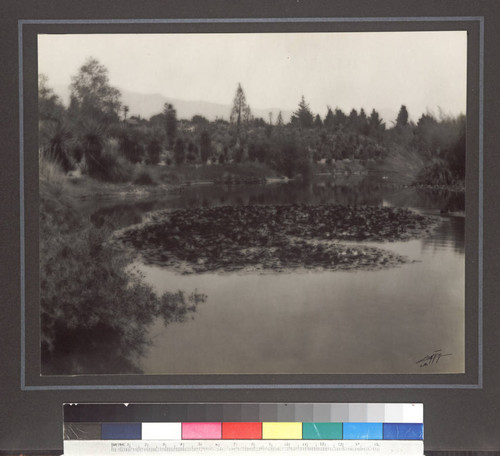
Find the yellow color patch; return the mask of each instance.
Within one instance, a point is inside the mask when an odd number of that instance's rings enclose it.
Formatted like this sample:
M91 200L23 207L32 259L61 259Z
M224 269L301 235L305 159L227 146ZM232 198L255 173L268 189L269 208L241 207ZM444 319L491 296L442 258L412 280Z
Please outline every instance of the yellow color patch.
M302 439L302 423L292 422L263 422L262 425L262 438L270 440L271 439L287 440L296 439Z

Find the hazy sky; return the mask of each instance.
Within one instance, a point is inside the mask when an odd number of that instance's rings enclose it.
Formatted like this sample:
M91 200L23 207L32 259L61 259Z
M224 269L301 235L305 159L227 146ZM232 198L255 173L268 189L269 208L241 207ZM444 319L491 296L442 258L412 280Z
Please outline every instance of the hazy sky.
M314 33L294 34L145 34L87 35L39 35L39 71L46 74L52 87L68 86L72 77L89 56L93 56L108 68L112 86L139 93L156 93L174 98L231 104L238 84L242 83L250 107L295 110L303 94L315 113L325 114L327 105L348 111L352 108L377 109L383 111L397 111L402 103L407 106L411 117L416 120L426 110L437 112L438 107L451 114L466 113L466 32L456 31L437 32Z

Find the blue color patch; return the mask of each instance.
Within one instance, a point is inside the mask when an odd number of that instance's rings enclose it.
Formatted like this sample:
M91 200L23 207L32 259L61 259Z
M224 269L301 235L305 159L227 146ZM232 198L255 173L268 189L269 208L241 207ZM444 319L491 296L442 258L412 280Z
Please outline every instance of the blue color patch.
M101 440L141 440L142 433L141 430L142 426L141 423L102 423L101 432Z
M383 440L383 423L343 423L343 439L348 440Z
M413 423L384 423L383 427L384 431L384 440L423 440L423 424L421 423L411 424Z

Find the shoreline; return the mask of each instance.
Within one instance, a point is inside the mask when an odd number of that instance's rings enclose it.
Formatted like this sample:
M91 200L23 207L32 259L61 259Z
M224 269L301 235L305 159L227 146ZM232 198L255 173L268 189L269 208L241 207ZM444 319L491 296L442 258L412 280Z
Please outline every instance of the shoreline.
M102 182L85 178L76 178L69 176L65 176L66 182L63 184L68 195L80 201L97 200L125 200L132 199L137 200L146 199L156 196L179 193L183 192L187 188L197 186L255 186L284 184L298 181L298 179L282 177L264 178L259 182L228 182L213 180L193 181L189 181L173 184L142 185L130 183L116 183ZM370 184L375 188L408 189L413 189L427 191L446 191L456 193L464 193L466 189L461 185L448 186L436 185L399 184L384 182L374 182ZM322 173L313 175L314 177L337 176L343 176L343 174L329 174ZM80 180L84 182L80 185Z

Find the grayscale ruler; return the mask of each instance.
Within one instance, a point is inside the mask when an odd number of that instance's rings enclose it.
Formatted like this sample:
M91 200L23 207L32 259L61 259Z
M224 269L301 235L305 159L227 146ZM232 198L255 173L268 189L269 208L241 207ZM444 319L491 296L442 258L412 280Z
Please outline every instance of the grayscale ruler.
M213 442L204 440L187 442L183 441L91 441L71 440L64 442L64 455L93 455L98 456L122 454L175 454L208 456L226 454L239 454L251 456L269 456L278 454L289 455L305 454L332 455L357 455L361 456L386 455L423 456L423 441L370 441L366 440L348 441L316 441L312 440L292 441L286 440L264 441L236 441L230 440Z

